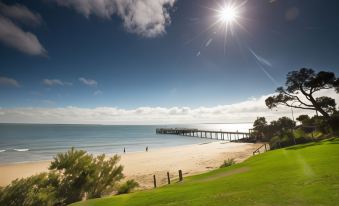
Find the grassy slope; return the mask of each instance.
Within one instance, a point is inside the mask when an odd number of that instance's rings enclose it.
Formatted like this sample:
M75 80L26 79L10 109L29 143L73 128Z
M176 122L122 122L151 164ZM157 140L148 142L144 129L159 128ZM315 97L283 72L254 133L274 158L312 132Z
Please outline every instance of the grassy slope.
M183 183L175 184L157 189L112 197L92 200L74 204L78 206L86 206L95 205L99 206L114 205L126 205L130 206L139 205L165 205L169 206L176 205L180 206L203 205L213 206L214 205L328 205L334 205L339 202L339 139L331 139L333 140L303 145L299 145L292 147L268 152L264 154L255 156L244 162L227 168L220 169L201 175L186 178Z

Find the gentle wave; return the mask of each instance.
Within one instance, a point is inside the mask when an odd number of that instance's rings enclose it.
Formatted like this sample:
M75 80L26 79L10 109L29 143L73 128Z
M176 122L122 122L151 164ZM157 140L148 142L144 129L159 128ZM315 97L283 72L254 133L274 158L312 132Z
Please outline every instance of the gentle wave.
M0 150L0 152L5 152L7 150Z
M12 149L19 152L21 152L29 151L29 149L27 148L23 148L25 149Z

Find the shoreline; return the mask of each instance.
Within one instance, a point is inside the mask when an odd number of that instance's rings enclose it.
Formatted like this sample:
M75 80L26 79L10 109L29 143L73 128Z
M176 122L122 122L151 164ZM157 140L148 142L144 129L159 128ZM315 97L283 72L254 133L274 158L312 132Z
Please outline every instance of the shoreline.
M98 152L97 154L86 151L87 150L80 147L74 147L75 149L84 150L90 154L91 154L95 156L99 155L104 154L107 156L105 157L110 157L114 155L122 156L123 155L129 154L140 153L144 153L145 151L144 149L136 150L131 150L130 152L127 146L127 152L124 154L124 152L108 153L102 153ZM0 163L0 167L7 166L15 165L20 164L30 164L46 162L50 162L54 159L52 158L50 159L30 160L26 161L16 162L8 162ZM175 147L180 147L194 145L198 145L209 144L213 142L218 142L222 140L208 139L211 142L205 142L193 144L187 144L172 146L156 147L151 150L153 151ZM224 142L220 144L225 144L230 142L224 141ZM70 146L68 149L63 152L69 151L67 150L72 148ZM57 155L60 152L57 152L53 157ZM121 148L123 149L124 147L122 146Z
M148 152L142 151L128 152L124 154L117 153L121 158L119 164L123 165L124 169L123 173L126 177L126 179L135 179L140 185L141 190L153 187L153 175L157 175L157 181L159 186L166 184L167 180L166 172L170 172L171 178L176 178L179 168L183 171L184 176L199 174L218 168L225 159L234 158L237 162L241 162L251 156L253 151L258 148L259 144L247 143L235 143L220 141L210 141L212 142L201 144L196 144L167 147L152 149L151 147ZM0 164L0 186L7 186L13 179L27 177L41 172L48 171L48 167L52 160L45 160L41 161L37 161L20 163L10 163ZM109 157L115 154L105 154Z

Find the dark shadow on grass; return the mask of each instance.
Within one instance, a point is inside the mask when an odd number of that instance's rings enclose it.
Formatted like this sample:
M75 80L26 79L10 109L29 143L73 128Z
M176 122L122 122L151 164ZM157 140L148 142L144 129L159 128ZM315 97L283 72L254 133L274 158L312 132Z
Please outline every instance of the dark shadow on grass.
M297 150L305 148L314 146L321 145L324 143L322 142L315 142L306 144L292 146L284 149L288 150Z
M328 142L330 144L339 144L339 138L331 138L333 139L329 139Z
M305 148L319 145L326 144L339 144L339 138L330 138L332 139L322 140L324 141L315 142L299 145L297 145L286 148L286 150L296 150Z

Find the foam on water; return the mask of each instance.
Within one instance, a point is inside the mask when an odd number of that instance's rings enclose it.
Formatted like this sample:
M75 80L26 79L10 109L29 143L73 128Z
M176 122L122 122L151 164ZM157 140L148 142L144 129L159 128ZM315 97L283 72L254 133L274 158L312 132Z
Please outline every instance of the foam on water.
M14 151L21 152L25 152L30 150L28 148L24 148L22 149L13 149Z

